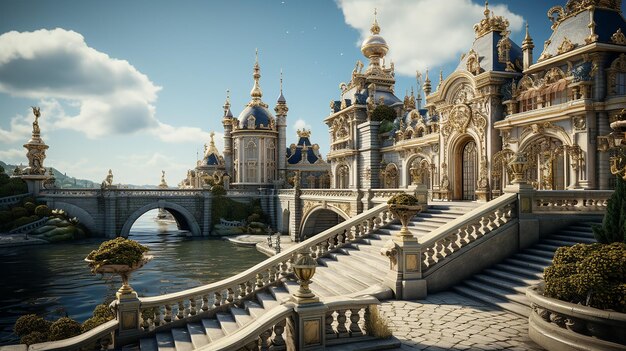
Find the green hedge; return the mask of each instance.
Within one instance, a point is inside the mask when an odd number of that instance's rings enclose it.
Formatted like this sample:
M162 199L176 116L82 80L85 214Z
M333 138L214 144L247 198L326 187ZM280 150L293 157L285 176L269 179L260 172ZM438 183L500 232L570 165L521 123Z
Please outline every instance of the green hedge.
M597 226L595 225L592 227L594 236L598 242L607 244L614 242L621 242L626 243L626 181L619 175L616 179L616 188L614 192L611 196L608 201L606 213L603 219L602 226Z
M622 313L626 312L626 244L617 242L609 244L578 244L571 247L562 247L557 250L553 259L553 265L544 270L545 288L544 292L546 296L574 303L578 303L605 310L614 310Z

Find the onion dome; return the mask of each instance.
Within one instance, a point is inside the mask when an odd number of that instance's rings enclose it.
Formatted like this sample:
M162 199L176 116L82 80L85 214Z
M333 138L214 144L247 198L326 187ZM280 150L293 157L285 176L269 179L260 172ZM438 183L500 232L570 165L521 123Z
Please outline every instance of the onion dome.
M274 125L274 117L268 109L268 105L262 101L262 93L259 82L261 76L260 71L260 67L258 61L258 52L257 50L256 60L253 71L254 84L250 94L252 98L245 109L240 114L238 118L240 129L272 129L271 125Z

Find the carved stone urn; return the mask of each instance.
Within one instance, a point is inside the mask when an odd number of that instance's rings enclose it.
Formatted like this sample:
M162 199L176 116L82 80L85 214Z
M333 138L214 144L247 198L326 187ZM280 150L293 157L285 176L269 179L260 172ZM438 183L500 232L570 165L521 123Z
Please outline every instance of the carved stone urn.
M293 294L296 302L300 304L315 303L319 301L319 298L310 290L309 285L316 269L317 261L311 257L308 252L300 253L293 266L294 273L298 279L300 286L299 290Z
M153 258L153 256L144 254L141 261L131 266L122 264L112 264L96 265L96 261L85 258L85 260L92 268L93 273L99 273L118 274L122 280L122 285L116 293L117 298L121 299L129 297L136 297L136 293L130 285L129 282L130 276L132 272L142 267Z
M419 204L417 199L415 196L407 194L400 194L392 197L388 202L388 208L393 215L400 220L402 225L399 236L403 238L411 238L413 237L407 226L410 219L418 213L422 211L423 207Z

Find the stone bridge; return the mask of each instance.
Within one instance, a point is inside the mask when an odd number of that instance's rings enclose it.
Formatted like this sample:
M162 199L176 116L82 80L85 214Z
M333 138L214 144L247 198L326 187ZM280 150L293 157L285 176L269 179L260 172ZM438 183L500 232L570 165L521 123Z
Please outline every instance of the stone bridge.
M181 230L187 230L194 236L208 236L211 228L211 212L212 196L210 192L198 190L160 189L60 189L54 190L41 191L39 195L40 199L46 202L50 208L63 209L72 216L76 216L93 234L112 238L118 236L128 237L131 227L136 220L148 211L161 208L172 214Z

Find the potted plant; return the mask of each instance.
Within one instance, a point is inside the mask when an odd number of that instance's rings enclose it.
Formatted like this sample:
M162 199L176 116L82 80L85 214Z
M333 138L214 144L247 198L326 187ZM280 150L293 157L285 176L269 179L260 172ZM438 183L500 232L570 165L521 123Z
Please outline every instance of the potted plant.
M387 203L390 211L395 217L400 219L402 226L400 233L400 237L412 237L412 235L408 229L407 226L410 219L422 210L422 206L420 205L418 200L415 196L407 194L399 194L390 198Z
M152 256L146 255L148 248L135 241L126 238L118 237L118 238L104 242L100 246L97 250L91 251L85 260L89 265L93 273L114 273L119 275L122 279L122 286L116 294L118 298L135 293L128 283L131 272L135 271L152 259Z

